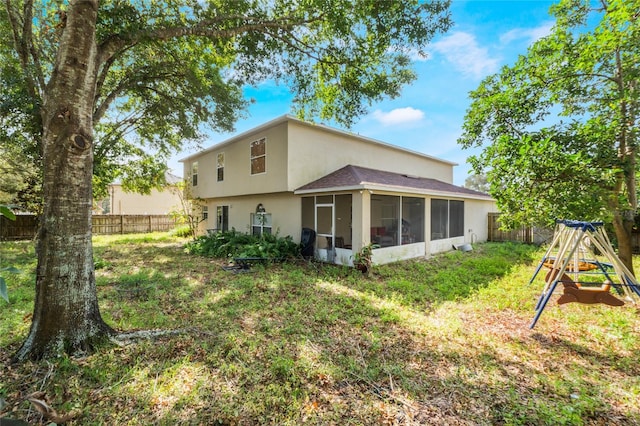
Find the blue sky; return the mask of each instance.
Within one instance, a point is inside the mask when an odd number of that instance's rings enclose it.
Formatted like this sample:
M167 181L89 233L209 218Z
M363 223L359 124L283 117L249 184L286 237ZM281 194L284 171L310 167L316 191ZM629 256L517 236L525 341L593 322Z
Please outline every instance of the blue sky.
M399 98L382 101L371 106L369 114L360 118L350 130L364 136L458 163L454 170L454 184L463 185L470 168L465 159L477 151L461 149L456 140L460 136L465 113L470 104L468 93L477 88L483 78L499 71L502 66L513 64L519 54L524 54L531 43L549 33L554 21L547 11L554 2L541 0L517 1L453 0L451 10L454 25L447 33L436 37L428 48L428 58L416 61L414 65L419 78L411 85L406 87ZM246 89L246 95L257 100L249 109L247 118L236 123L236 133L212 133L202 145L206 148L282 115L291 112L291 95L286 87L265 83L259 87ZM181 152L170 161L169 166L175 174L182 175L182 164L177 161L196 151L192 149Z

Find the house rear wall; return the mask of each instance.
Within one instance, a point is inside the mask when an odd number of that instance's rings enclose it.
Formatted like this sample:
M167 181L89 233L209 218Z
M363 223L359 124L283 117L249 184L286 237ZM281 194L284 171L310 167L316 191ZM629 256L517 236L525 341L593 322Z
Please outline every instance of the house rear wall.
M250 196L229 197L212 200L207 200L209 215L208 220L201 225L201 231L217 228L217 206L229 205L229 229L235 228L239 232L251 233L250 223L251 213L256 211L257 204L262 204L268 214L272 214L272 233L278 232L281 237L289 235L293 238L295 242L299 242L301 233L301 197L288 193L280 193L276 194L262 194Z
M353 165L380 170L432 178L449 183L453 183L453 168L451 163L441 161L419 154L409 152L380 143L369 142L342 132L338 133L328 130L324 127L315 127L308 124L291 121L288 127L289 138L288 157L295 160L288 163L288 189L292 191L306 184L326 175L347 165Z
M190 180L192 163L198 161L198 184L193 189L193 196L205 199L249 194L291 192L304 185L322 177L349 164L386 171L433 178L448 183L453 183L453 167L451 163L381 143L365 140L351 134L292 120L286 120L275 125L244 134L184 162L184 176ZM250 143L266 137L266 173L251 175L250 166ZM217 155L224 152L225 163L223 182L217 182Z

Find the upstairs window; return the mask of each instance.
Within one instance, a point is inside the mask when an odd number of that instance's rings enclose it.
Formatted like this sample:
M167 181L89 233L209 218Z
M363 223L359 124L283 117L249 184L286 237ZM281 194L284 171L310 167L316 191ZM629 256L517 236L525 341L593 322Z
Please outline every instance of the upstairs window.
M266 172L266 138L263 138L252 142L251 141L250 151L251 175L261 174Z
M192 177L192 186L197 186L198 182L198 162L193 162L195 163L192 163L191 173Z
M220 182L224 180L224 153L218 153L217 158L217 181Z

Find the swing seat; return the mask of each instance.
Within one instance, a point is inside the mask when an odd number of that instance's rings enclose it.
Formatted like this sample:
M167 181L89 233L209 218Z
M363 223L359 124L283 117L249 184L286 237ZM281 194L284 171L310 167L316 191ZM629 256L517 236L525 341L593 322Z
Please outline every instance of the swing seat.
M589 271L594 270L598 268L598 266L592 262L583 261L579 261L576 269L575 262L571 261L567 266L566 270L570 272L576 272ZM555 262L555 258L546 258L543 263L544 266L550 269L554 269Z
M568 303L596 304L600 303L612 306L623 306L625 303L610 293L611 282L607 280L599 287L584 287L579 283L575 282L564 273L559 281L564 285L564 291L557 302L560 305ZM552 270L547 275L546 279L554 279L557 274L557 270Z

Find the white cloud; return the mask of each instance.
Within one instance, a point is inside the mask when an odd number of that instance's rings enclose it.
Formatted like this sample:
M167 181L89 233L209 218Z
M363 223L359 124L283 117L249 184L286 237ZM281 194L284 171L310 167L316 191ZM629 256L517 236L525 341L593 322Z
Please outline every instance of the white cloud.
M466 75L479 79L489 74L495 73L499 67L499 60L490 56L487 49L479 46L475 37L471 34L463 32L456 32L432 44L432 49L441 54L452 64L454 68Z
M377 110L372 113L373 118L382 124L386 126L416 122L422 120L424 117L424 112L410 107L403 108L394 109L388 112L384 112L380 110Z
M550 34L554 23L553 21L548 21L535 28L517 28L500 35L500 43L507 44L516 40L525 39L528 44L531 44L540 39Z

